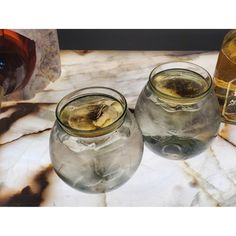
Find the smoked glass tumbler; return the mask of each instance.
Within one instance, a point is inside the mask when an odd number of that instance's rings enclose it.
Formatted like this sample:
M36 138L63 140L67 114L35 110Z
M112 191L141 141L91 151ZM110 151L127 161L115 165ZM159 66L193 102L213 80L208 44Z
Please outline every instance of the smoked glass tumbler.
M69 185L78 190L89 193L103 193L114 189L120 186L130 179L138 167L142 159L143 147L143 137L133 115L127 108L127 104L123 95L113 89L102 87L89 87L73 92L62 99L59 103L56 110L56 115L57 119L52 130L50 138L50 154L53 167L60 178Z
M135 116L144 137L145 144L155 153L166 158L176 160L184 160L195 156L201 153L209 146L211 142L217 135L221 119L219 109L219 105L213 89L211 77L207 71L201 67L191 63L183 62L172 62L157 66L151 73L148 82L142 91L138 99L135 109Z

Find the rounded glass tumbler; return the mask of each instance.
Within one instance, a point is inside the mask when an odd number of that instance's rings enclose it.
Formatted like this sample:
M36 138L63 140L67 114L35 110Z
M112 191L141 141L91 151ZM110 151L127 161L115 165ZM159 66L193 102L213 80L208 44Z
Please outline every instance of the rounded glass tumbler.
M219 106L212 84L212 79L208 72L199 66L191 63L183 62L172 62L157 66L151 73L148 82L142 91L138 99L135 109L135 116L144 137L145 144L155 153L166 158L176 160L184 160L195 156L201 153L209 146L211 142L217 135L221 119L220 117Z
M128 181L137 169L142 159L143 147L143 137L133 115L127 108L127 104L123 95L113 89L102 87L90 87L73 92L62 99L59 103L56 110L56 115L57 119L52 130L50 138L50 153L52 164L59 177L69 185L78 190L89 193L103 193L115 189Z

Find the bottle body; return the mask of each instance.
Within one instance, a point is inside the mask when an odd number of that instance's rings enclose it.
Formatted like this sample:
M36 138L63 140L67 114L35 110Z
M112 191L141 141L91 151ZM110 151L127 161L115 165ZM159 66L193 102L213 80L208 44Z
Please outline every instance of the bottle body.
M228 106L228 99L231 100L227 95L227 94L231 94L236 91L236 88L235 83L231 83L232 81L236 79L236 30L232 30L228 32L228 33L225 37L222 44L221 50L220 50L214 75L214 83L215 91L219 101L220 107L222 114L223 121L235 124L236 122L236 116L235 118L236 110L236 106L232 110L232 106L227 109L227 106L224 112L223 109L224 105ZM225 112L229 114L225 115ZM233 101L235 100L234 98Z

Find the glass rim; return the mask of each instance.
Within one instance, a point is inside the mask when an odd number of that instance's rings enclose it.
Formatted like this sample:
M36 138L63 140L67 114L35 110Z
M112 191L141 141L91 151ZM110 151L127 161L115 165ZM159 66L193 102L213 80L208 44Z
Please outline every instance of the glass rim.
M112 132L116 129L118 129L123 123L124 118L127 112L127 102L125 98L121 93L114 89L108 87L102 86L92 86L76 90L66 95L61 99L57 105L55 113L56 113L56 118L62 128L69 132L69 134L76 136L86 137L88 138L101 136ZM61 109L65 107L66 105L74 100L87 95L93 95L91 94L102 95L107 95L117 100L115 97L104 92L105 93L97 92L89 92L89 90L94 90L97 89L101 89L107 91L111 91L118 95L121 100L120 103L123 102L122 107L123 107L123 111L122 113L117 120L116 120L111 124L103 128L99 128L95 130L82 130L73 128L63 123L61 119L60 120L60 115ZM68 100L60 109L60 107L68 98ZM88 93L84 93L80 93L85 91L88 91Z
M208 71L202 67L196 64L189 62L176 61L172 61L172 62L161 63L156 66L150 73L149 76L149 80L148 82L151 86L152 90L157 93L166 98L182 102L190 102L201 99L207 95L211 89L213 84L212 78ZM192 72L198 75L207 82L208 86L206 90L195 96L191 97L175 97L169 94L167 94L161 91L155 87L152 80L153 80L154 75L156 75L163 72L170 70L183 70ZM193 68L199 69L200 71L201 72L206 74L206 76L205 76L200 73L193 70ZM169 68L163 69L160 68L163 66L169 66ZM160 69L160 71L154 74L154 72L158 69ZM189 66L194 67L189 69L188 69L187 67ZM206 79L209 78L208 80Z

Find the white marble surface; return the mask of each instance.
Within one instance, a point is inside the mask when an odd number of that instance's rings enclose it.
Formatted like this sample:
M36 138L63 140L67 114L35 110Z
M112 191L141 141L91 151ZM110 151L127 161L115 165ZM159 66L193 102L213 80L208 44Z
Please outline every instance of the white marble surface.
M200 155L187 161L171 161L157 156L145 147L142 162L136 173L126 184L114 191L104 194L86 194L73 189L65 184L53 171L50 166L49 149L48 151L50 130L55 119L54 112L56 104L63 96L74 90L89 86L106 86L114 88L124 94L127 99L130 108L134 108L138 95L147 81L150 71L159 63L176 60L181 61L189 61L204 67L213 75L218 52L174 52L142 51L138 52L124 51L93 51L89 52L73 51L61 51L62 74L60 78L38 94L32 100L22 101L20 105L15 102L7 102L3 104L4 108L0 116L0 206L14 205L67 206L236 206L236 126L222 124L219 134L212 144L210 148ZM5 126L8 122L9 127Z

